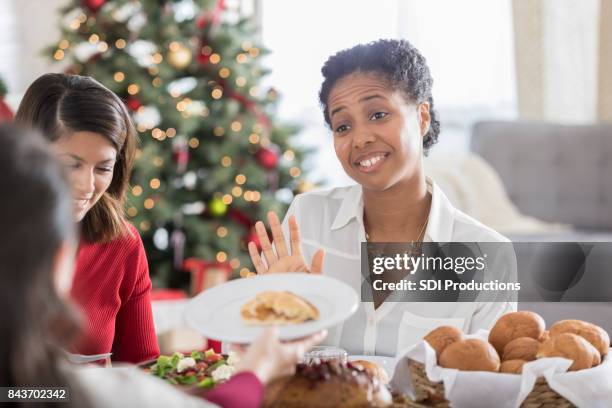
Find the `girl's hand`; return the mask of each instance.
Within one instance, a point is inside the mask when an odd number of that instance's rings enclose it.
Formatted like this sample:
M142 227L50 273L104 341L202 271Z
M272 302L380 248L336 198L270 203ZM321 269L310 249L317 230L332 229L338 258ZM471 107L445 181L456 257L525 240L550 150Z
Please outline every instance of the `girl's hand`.
M285 376L292 375L299 360L303 357L304 353L323 340L328 332L323 331L306 338L288 342L281 342L278 337L278 327L270 327L265 329L257 339L248 348L242 356L237 368L237 372L244 371L249 371L254 373L263 384L267 384L273 380Z
M289 217L290 242L291 254L289 253L279 219L275 213L271 211L268 214L268 219L272 233L274 249L268 238L264 223L259 220L255 225L256 232L260 241L265 260L265 264L259 253L256 246L252 241L248 245L249 253L256 270L258 274L285 272L308 272L317 274L321 274L324 257L324 251L320 248L314 255L309 269L301 251L301 242L297 222L294 216Z

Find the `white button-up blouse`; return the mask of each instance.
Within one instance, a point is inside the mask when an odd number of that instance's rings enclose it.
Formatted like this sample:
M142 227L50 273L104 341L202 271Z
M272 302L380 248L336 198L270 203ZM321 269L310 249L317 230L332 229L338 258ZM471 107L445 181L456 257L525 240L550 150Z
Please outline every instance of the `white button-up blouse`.
M443 325L455 326L470 334L480 329L490 329L498 317L504 313L516 310L515 295L505 295L490 302L385 302L376 309L372 302L361 302L356 313L342 324L330 330L324 344L338 346L355 355L369 355L396 356L419 341L433 328ZM288 217L294 214L298 223L302 240L302 249L308 265L316 249L323 248L326 254L322 273L348 283L360 294L362 282L362 275L360 270L361 242L366 242L363 220L363 198L361 185L353 186L310 192L296 196L285 217L283 224L284 234L288 238ZM428 177L427 184L432 200L424 241L435 242L510 242L506 238L455 208L436 184ZM516 278L516 259L506 260L503 267L496 267L492 272L499 281L510 281Z

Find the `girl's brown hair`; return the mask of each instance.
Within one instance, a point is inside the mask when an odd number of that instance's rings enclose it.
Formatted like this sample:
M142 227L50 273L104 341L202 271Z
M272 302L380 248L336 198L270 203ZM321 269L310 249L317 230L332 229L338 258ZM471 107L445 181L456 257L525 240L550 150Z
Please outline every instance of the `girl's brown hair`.
M125 105L118 96L91 77L53 73L41 76L28 88L15 116L15 124L36 128L52 143L63 136L76 132L85 131L97 133L107 138L114 146L118 152L112 180L110 186L100 199L88 212L82 222L82 237L91 242L107 242L129 232L127 228L124 212L124 205L137 144L137 135Z

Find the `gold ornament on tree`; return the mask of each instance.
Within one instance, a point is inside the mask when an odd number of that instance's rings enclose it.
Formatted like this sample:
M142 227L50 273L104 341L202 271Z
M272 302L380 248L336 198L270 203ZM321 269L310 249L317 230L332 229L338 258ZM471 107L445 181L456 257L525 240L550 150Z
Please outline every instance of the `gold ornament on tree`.
M313 183L305 180L301 180L298 184L297 188L297 192L300 193L304 193L308 192L312 190L316 187Z
M167 57L168 62L176 69L183 69L187 67L190 63L192 59L192 53L189 48L182 44L175 41L170 43L168 52Z

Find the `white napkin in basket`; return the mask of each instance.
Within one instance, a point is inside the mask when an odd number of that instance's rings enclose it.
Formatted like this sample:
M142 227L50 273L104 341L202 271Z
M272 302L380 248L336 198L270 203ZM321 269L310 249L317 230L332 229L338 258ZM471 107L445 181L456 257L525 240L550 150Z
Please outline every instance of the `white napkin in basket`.
M559 358L550 358L537 360L524 365L522 375L505 374L484 372L463 372L453 369L443 368L437 365L435 352L426 342L422 341L407 351L397 364L391 383L392 389L414 396L409 367L411 360L424 364L428 378L432 381L443 381L446 399L451 402L451 407L462 408L488 408L492 407L507 408L518 408L531 391L538 377L544 376L551 388L580 408L603 408L612 407L612 360L610 353L601 365L592 369L573 372L566 372L571 364L570 360ZM477 334L467 337L487 339L489 332L480 330Z

